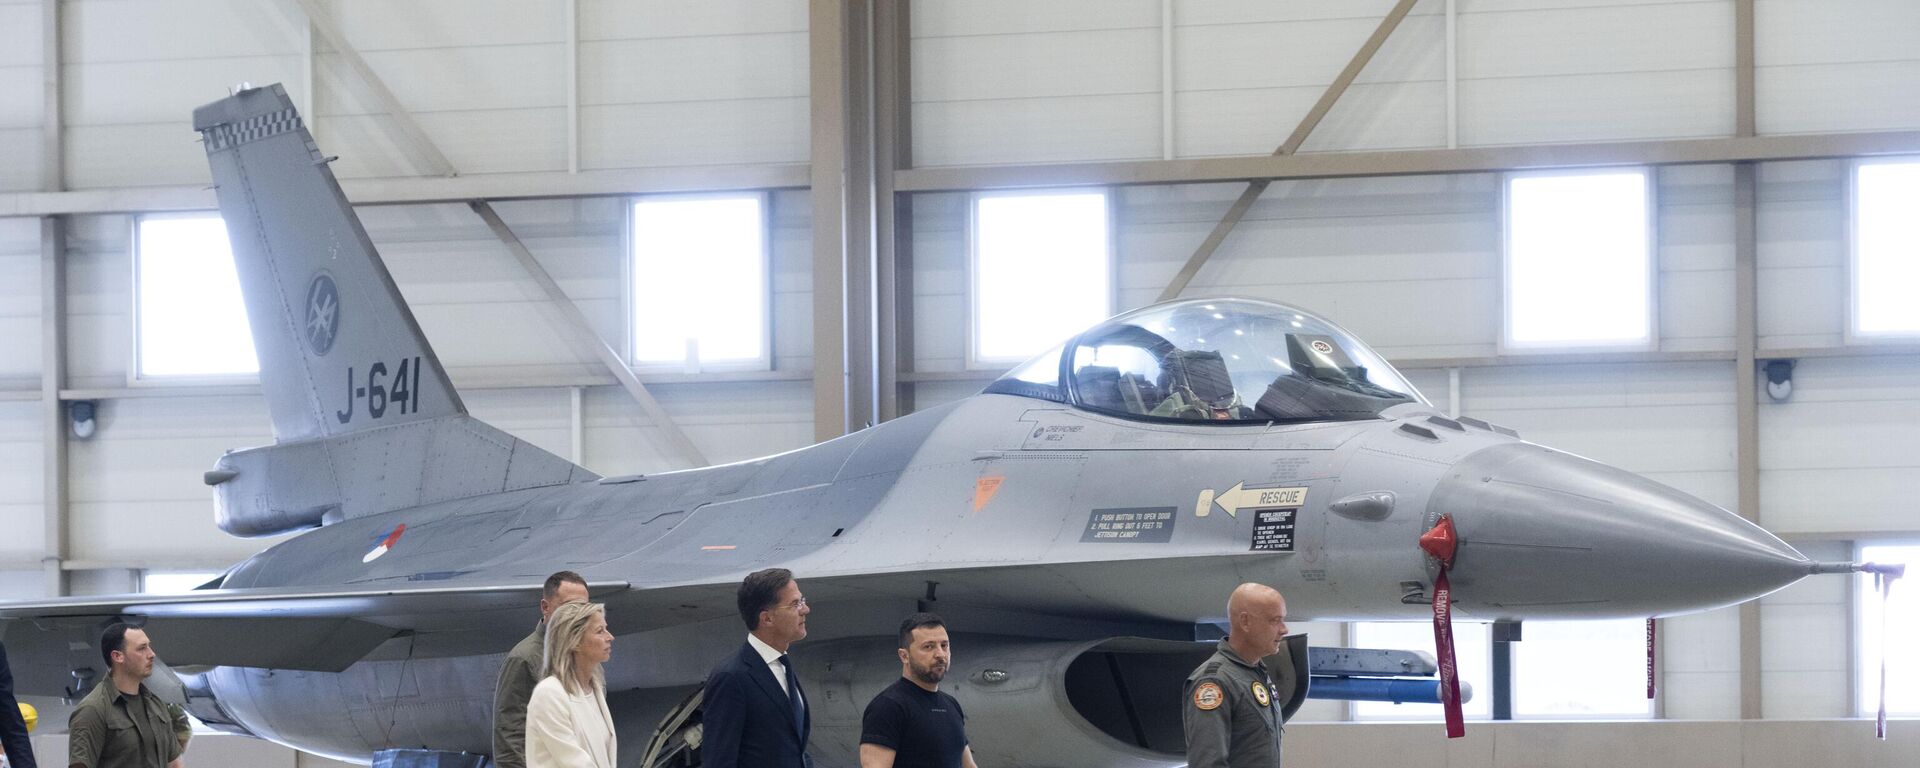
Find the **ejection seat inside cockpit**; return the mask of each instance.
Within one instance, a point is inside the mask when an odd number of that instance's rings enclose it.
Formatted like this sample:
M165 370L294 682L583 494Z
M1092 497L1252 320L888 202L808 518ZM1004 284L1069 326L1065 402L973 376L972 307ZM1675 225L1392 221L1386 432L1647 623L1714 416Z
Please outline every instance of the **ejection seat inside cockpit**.
M1253 418L1253 414L1239 399L1224 360L1218 351L1177 349L1167 353L1162 359L1158 384L1167 394L1148 414L1153 416L1195 420L1241 420Z
M1122 373L1118 368L1109 366L1085 366L1076 373L1077 382L1084 406L1105 411L1145 415L1165 399L1165 390L1136 373Z

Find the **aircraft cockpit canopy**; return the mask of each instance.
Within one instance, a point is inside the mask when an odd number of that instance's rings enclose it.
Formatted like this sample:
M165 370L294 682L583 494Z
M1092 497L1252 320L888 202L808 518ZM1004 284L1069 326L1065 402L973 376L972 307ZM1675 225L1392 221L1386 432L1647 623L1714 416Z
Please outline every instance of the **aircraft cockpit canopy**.
M984 392L1036 397L1134 419L1174 422L1248 423L1368 420L1396 404L1427 401L1392 366L1358 339L1332 323L1304 311L1269 302L1241 299L1201 299L1164 303L1120 315L1023 364L989 386Z

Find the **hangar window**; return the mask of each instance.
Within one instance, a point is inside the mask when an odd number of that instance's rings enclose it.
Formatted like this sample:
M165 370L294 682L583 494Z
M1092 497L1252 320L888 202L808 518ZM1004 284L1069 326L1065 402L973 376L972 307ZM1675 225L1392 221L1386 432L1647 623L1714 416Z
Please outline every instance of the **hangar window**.
M142 572L140 592L147 594L182 594L190 592L222 576L222 572L178 571L158 571L150 570Z
M1907 577L1896 581L1885 606L1875 592L1872 575L1860 574L1854 591L1856 606L1857 670L1858 714L1871 717L1877 713L1881 679L1881 662L1884 648L1906 648L1910 651L1885 654L1888 714L1906 717L1920 715L1920 662L1910 650L1920 646L1920 589L1915 586L1920 575L1920 542L1899 545L1887 544L1861 546L1856 559L1863 562L1904 563L1914 570Z
M1653 275L1650 173L1645 169L1612 169L1603 171L1514 173L1504 179L1504 350L1519 351L1650 347L1653 342Z
M1469 719L1488 719L1491 713L1491 624L1456 621L1453 626L1457 662L1463 687L1471 686L1471 695L1463 705L1463 713ZM1357 648L1433 651L1435 646L1431 622L1356 622L1351 625L1350 645ZM1354 720L1406 720L1439 721L1444 717L1440 704L1400 704L1358 701L1352 703Z
M1920 303L1911 299L1920 289L1920 221L1912 213L1920 198L1920 157L1891 160L1861 160L1853 164L1850 187L1852 232L1850 253L1852 289L1850 336L1862 338L1920 336Z
M971 283L969 368L997 368L1021 361L1110 316L1112 309L1109 202L1105 191L982 193L972 198L970 273Z
M630 208L630 297L633 365L637 368L682 368L688 371L766 369L770 366L767 201L765 194L650 197L635 199Z
M1515 717L1556 719L1652 717L1652 701L1646 697L1646 622L1640 619L1595 621L1524 621L1522 641L1512 643L1512 665L1513 708Z
M256 375L258 364L224 222L217 213L142 215L135 220L133 253L135 292L135 379L217 379Z

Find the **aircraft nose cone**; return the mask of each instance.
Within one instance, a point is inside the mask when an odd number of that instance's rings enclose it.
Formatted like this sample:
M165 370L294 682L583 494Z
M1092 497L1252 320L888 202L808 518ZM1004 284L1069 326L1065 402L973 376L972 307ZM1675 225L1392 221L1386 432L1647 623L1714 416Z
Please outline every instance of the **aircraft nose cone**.
M1746 601L1785 587L1810 573L1809 559L1772 534L1734 514L1662 484L1610 466L1537 445L1516 442L1475 452L1455 466L1430 497L1428 521L1451 513L1461 541L1450 576L1461 610L1494 618L1546 617L1563 614L1645 617L1705 610Z

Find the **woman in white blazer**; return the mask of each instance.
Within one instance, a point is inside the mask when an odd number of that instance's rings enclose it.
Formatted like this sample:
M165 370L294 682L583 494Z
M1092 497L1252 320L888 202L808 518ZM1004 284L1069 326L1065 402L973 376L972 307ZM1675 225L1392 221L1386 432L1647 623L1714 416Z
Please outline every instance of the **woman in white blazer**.
M607 627L604 605L575 601L559 606L549 619L544 648L544 677L534 688L526 714L526 756L528 768L615 768L618 753L615 732L607 704L602 666L611 656L613 638Z

